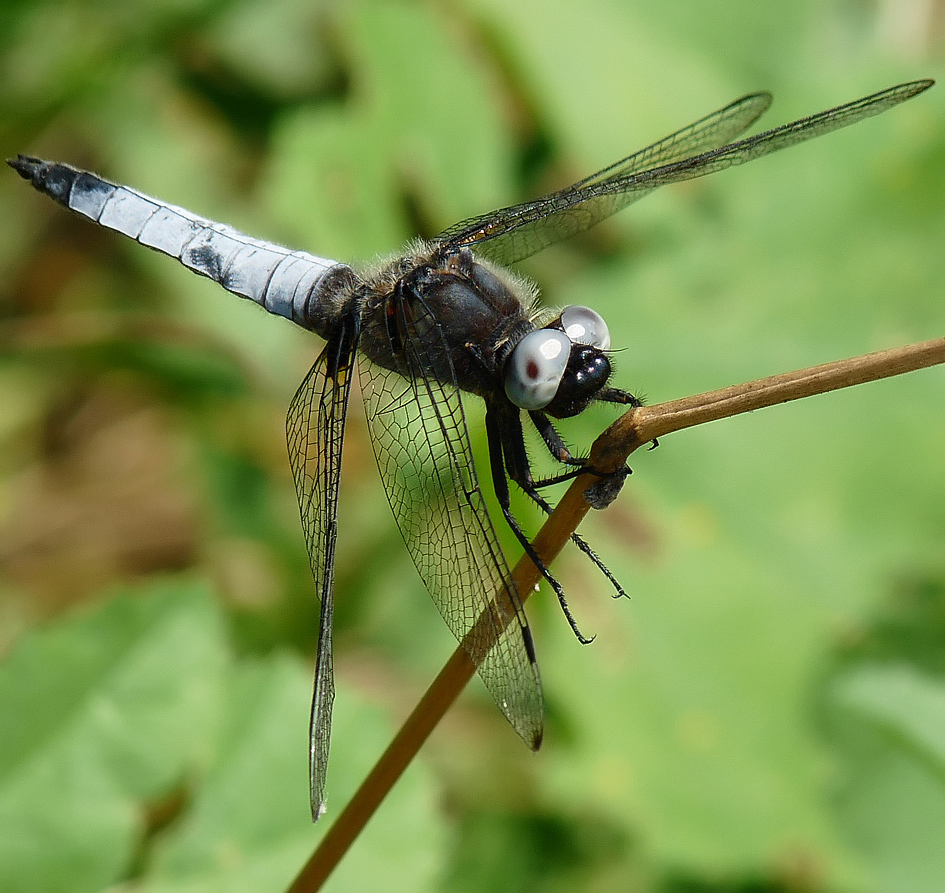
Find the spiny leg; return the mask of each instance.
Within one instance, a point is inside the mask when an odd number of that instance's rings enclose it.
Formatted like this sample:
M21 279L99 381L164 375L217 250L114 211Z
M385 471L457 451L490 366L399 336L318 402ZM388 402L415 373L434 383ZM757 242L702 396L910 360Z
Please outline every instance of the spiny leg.
M531 411L529 415L553 457L565 464L578 466L568 471L544 480L532 481L529 473L527 481L517 480L522 489L546 514L550 515L553 509L537 490L541 488L566 481L586 472L593 474L602 474L586 465L586 460L574 457L553 425L545 414L538 411ZM615 597L627 596L625 590L596 553L582 537L575 533L570 537L577 547L587 556L612 584L615 590ZM625 466L621 470L603 475L607 477L625 477L631 473L629 467ZM522 458L527 466L527 457L522 446Z
M640 408L644 405L641 400L629 392L615 388L607 387L602 389L597 394L596 399L600 401L632 406L634 408Z
M605 478L616 477L626 478L632 471L625 464L621 469L611 472L600 471L587 464L587 460L573 455L546 414L540 410L529 411L529 416L553 458L564 465L571 466L570 470L557 475L536 481L529 481L533 488L542 488L567 481L585 472ZM633 405L641 405L632 395L626 394L625 396L637 402ZM626 392L615 392L622 395Z
M613 598L629 597L622 586L602 560L583 538L574 532L571 536L572 542L586 555L605 576L615 589ZM553 512L552 506L538 493L526 488L522 489L548 516Z
M566 472L541 479L532 481L531 486L536 489L542 489L572 480L585 473L604 479L613 478L620 478L621 482L632 473L632 469L626 465L612 472L603 472L587 465L583 465Z
M572 614L562 587L535 551L532 545L512 513L510 506L510 495L506 473L506 465L508 458L503 459L505 439L502 434L496 413L492 407L488 407L486 414L486 426L490 458L490 463L496 495L506 521L528 556L554 591L564 614L574 634L582 644L589 644L594 637L587 638L580 630ZM518 425L518 433L524 450L520 423L516 412L514 417ZM506 421L511 421L512 416L510 412Z
M634 408L642 408L643 402L631 393L615 388L604 388L597 394L597 399L603 402L608 402L623 405L628 405ZM649 449L654 449L660 444L655 437L651 442Z

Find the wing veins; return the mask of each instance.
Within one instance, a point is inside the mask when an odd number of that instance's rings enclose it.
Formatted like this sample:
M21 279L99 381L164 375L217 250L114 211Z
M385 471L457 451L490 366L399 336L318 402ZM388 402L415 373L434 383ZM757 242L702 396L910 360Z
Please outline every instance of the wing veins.
M766 94L752 94L565 189L525 203L462 221L442 233L437 240L450 246L474 246L478 253L504 264L516 262L549 245L586 230L659 186L703 176L747 162L881 113L931 87L931 80L902 84L834 108L776 127L760 134L683 157L693 147L712 144L717 137L723 142L745 128L764 111ZM730 126L726 126L726 115L731 116Z
M293 398L287 416L287 435L290 462L296 487L304 535L320 604L319 628L310 723L310 794L313 822L324 812L325 786L330 739L332 702L334 697L332 650L334 560L337 537L337 506L346 413L350 394L353 364L360 332L359 320L355 313L343 319L335 335L319 356Z
M428 372L434 368L450 379L452 369L445 340L429 307L421 303L398 307L397 320L402 333L401 375L362 363L360 369L367 378L365 399L375 451L394 514L416 565L440 613L475 664L486 687L518 733L534 748L540 740L543 710L537 668L533 660L527 622L502 553L477 480L460 392ZM383 426L377 409L385 405L385 396L405 379L411 389L414 431L407 424L397 431Z

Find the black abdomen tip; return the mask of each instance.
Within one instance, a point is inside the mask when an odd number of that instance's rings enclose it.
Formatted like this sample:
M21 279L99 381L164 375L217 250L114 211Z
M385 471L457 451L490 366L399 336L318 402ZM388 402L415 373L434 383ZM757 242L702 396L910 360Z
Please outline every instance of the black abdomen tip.
M19 154L16 158L7 160L7 164L19 173L24 179L35 180L37 175L42 176L42 168L48 168L48 164L37 158L30 156Z
M25 179L30 181L36 189L48 195L59 203L67 205L70 191L77 175L76 171L64 165L45 161L35 157L20 154L15 159L8 159L7 163Z

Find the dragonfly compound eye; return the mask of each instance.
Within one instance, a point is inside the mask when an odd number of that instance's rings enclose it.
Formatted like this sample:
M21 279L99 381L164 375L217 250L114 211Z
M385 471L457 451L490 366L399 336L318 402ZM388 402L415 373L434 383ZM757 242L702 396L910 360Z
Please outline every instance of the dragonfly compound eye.
M509 360L505 378L505 391L512 403L525 410L538 410L548 405L555 396L569 359L572 343L564 333L553 329L540 329L525 336L515 348Z
M594 347L602 351L609 350L611 342L608 328L603 318L595 311L588 307L577 305L565 308L560 317L560 326L572 342Z

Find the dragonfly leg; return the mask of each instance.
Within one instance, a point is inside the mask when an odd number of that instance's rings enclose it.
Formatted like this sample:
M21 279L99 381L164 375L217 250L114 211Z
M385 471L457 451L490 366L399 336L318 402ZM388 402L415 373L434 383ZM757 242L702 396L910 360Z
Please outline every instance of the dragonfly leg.
M586 459L573 456L569 449L549 418L545 413L539 410L530 410L529 416L553 458L562 464L583 467L586 463Z
M543 488L567 481L585 472L604 478L619 478L618 491L626 477L633 471L626 465L612 472L604 472L589 466L586 459L572 455L563 440L546 414L540 411L530 411L529 416L548 448L553 458L572 467L569 471L536 481L530 480L530 485L536 489ZM615 391L635 401L634 405L643 405L634 397L624 392Z
M495 492L501 509L508 525L533 563L552 588L571 628L577 639L583 644L588 644L595 638L583 636L572 614L562 587L535 551L531 543L511 511L510 496L506 474L507 456L503 460L509 439L500 432L500 425L496 412L489 406L486 415L486 425L492 474ZM514 418L518 428L518 439L521 443L521 453L524 457L524 443L519 418L516 412ZM502 420L511 422L514 414L508 413L508 418Z
M574 543L592 562L604 575L612 585L614 589L613 598L628 597L626 592L620 583L588 543L578 533L573 533L570 538ZM532 489L522 487L523 491L549 516L552 512L552 507L538 492Z
M644 405L642 401L631 393L619 389L607 387L601 390L597 396L598 400L624 405L628 405L634 408L640 408ZM658 440L654 438L651 442L649 449L652 450L659 446Z
M596 396L596 400L624 405L628 405L635 408L639 408L643 406L643 402L634 395L629 392L617 388L605 387Z
M588 500L593 508L604 508L615 498L627 476L633 472L627 465L613 472L601 472L588 466L586 459L573 456L547 415L539 411L531 411L529 415L553 457L565 464L573 466L570 470L551 477L535 481L528 475L527 479L517 481L525 493L547 514L551 514L552 506L538 493L539 489L572 479L585 472L600 476L604 485L608 480L614 483L610 486L605 486L606 498ZM612 584L615 590L614 597L626 596L626 592L609 569L584 539L575 533L571 538L577 547L593 562Z

